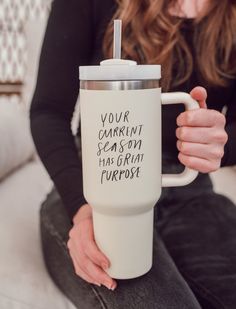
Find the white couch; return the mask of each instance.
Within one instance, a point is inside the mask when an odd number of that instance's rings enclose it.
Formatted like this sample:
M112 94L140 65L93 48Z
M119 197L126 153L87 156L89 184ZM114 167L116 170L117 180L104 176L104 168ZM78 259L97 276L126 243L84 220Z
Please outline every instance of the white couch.
M74 307L61 293L54 284L47 273L43 260L41 249L39 229L39 211L40 205L51 188L52 184L44 168L36 156L29 155L29 160L2 180L0 180L0 309L73 309ZM236 194L235 190L236 176L236 171L231 168L226 168L212 174L216 190L221 193L225 194L236 202ZM38 42L42 34L45 26L45 22L35 22L28 25L31 30L27 35L37 37ZM32 93L37 69L34 67L30 68L31 73L28 77L30 82L25 90L25 100L29 103ZM37 62L40 43L37 49L33 43L33 60L29 61L32 65Z
M35 153L35 149L30 135L28 111L34 89L40 48L47 19L29 20L25 28L27 36L28 60L29 65L24 85L21 106L14 101L8 102L6 97L0 97L0 309L76 309L59 290L48 275L42 256L39 227L39 207L52 187L52 183L42 164Z
M47 174L39 160L36 157L16 170L0 183L0 277L0 309L46 309L50 308L54 309L73 309L74 307L61 293L54 284L47 273L42 256L39 228L39 208L41 203L45 198L51 187L51 182Z

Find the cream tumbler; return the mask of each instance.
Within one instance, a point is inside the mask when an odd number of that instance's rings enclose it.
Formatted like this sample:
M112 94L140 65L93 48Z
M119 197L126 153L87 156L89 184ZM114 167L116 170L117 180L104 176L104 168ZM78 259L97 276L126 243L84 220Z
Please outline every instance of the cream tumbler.
M83 185L84 195L88 203L92 206L95 241L103 253L110 259L111 267L106 271L112 278L123 279L134 278L142 275L149 271L152 265L153 241L153 221L154 207L161 194L162 187L187 185L196 178L198 172L186 168L182 174L174 175L161 175L162 166L161 151L161 110L162 104L176 104L183 103L187 110L200 108L198 104L189 94L180 92L172 93L161 93L159 82L161 75L161 67L157 65L138 65L134 61L115 59L102 61L100 66L86 66L80 67L80 96L83 174Z

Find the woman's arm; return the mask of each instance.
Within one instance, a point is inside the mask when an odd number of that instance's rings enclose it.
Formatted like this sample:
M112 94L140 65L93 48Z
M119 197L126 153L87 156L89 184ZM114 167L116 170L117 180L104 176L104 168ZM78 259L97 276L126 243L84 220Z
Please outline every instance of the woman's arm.
M37 84L31 108L31 130L39 154L62 198L73 224L69 236L68 249L74 265L75 271L80 277L87 281L99 285L103 284L110 289L116 288L116 282L106 274L105 270L109 265L109 260L99 249L94 241L91 208L88 204L81 207L86 202L83 196L82 187L82 169L75 145L71 130L71 121L72 115L79 91L79 80L78 69L80 65L88 65L92 55L95 29L99 21L93 20L93 15L91 1L87 0L54 0L52 9L47 28L41 55ZM110 8L113 0L105 0L103 9L106 13L106 18L110 18L105 9ZM104 15L99 12L98 16L102 21Z
M53 3L45 36L41 54L37 84L30 112L31 120L31 128L34 141L39 155L59 192L71 218L72 218L79 206L86 202L83 196L82 187L82 174L81 163L78 157L77 152L71 130L71 120L79 90L78 67L89 63L93 48L92 9L91 1L87 0L55 0Z

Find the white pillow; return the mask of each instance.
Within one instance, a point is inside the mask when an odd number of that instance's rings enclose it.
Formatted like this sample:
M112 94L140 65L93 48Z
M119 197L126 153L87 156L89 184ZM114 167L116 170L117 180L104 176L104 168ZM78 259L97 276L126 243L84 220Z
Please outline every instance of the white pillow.
M1 99L0 104L0 180L18 167L22 165L34 156L35 150L33 142L31 137L29 125L29 119L28 114L23 106L15 102L11 102L6 99L4 100Z

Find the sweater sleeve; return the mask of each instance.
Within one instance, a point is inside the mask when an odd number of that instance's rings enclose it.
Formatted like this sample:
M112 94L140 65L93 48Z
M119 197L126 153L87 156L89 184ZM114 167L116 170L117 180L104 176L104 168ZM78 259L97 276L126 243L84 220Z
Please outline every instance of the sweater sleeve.
M223 158L222 159L222 166L231 166L236 164L236 81L235 79L233 90L234 88L234 93L231 99L227 109L226 116L226 126L225 128L228 135L228 140L225 146L225 153Z
M71 120L77 98L79 91L79 84L78 69L80 65L88 65L93 47L92 5L90 0L54 0L48 23L41 53L37 83L31 107L30 115L31 123L31 131L39 155L57 189L68 212L70 218L72 218L80 206L86 202L83 195L82 182L82 174L81 161L78 156L78 152L76 148L74 138L71 131Z

